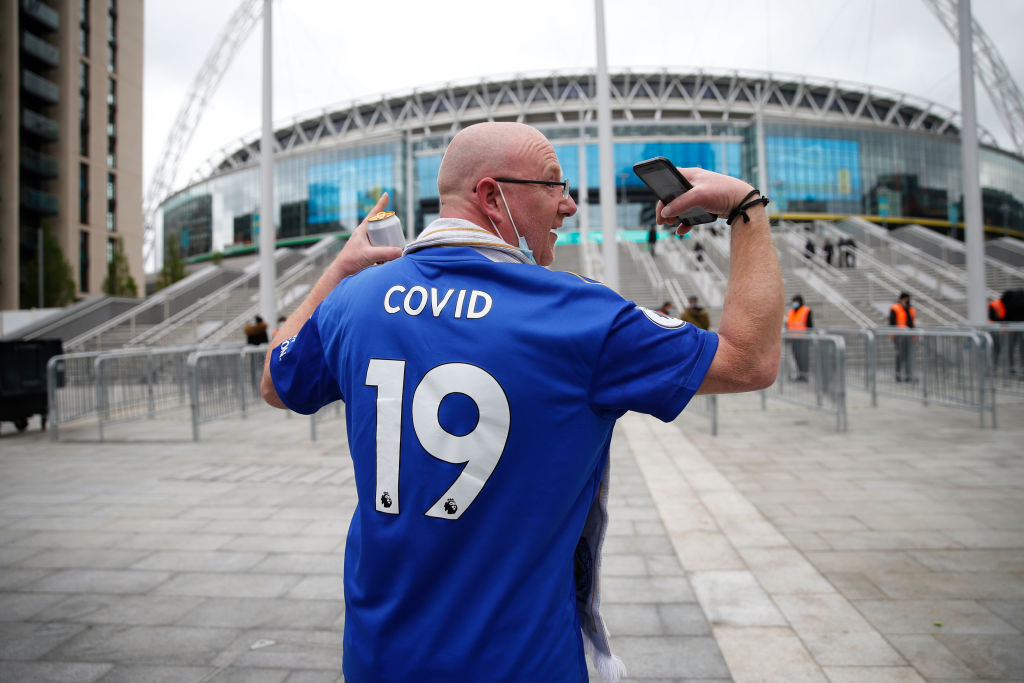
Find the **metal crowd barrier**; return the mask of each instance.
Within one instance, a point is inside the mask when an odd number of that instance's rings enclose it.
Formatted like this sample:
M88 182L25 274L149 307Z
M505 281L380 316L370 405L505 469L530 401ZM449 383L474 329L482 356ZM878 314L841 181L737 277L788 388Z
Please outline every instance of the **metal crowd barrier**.
M59 437L59 426L95 413L96 382L94 360L102 352L86 352L56 355L50 358L47 364L48 420L50 440L57 441Z
M267 349L266 345L227 349L202 349L189 354L187 362L193 441L199 441L199 427L203 423L241 413L245 416L248 405L254 405L259 392L259 379L262 375L263 358Z
M185 404L186 388L185 359L191 347L172 347L160 349L125 350L97 355L94 361L96 385L96 408L99 440L103 442L103 431L105 423L155 417L158 410L178 409Z
M845 379L847 387L867 391L870 396L870 406L877 407L877 399L875 334L870 330L858 328L827 328L824 333L841 337L845 344Z
M200 424L240 413L244 416L252 406L263 406L260 387L267 346L230 345L217 347L182 346L159 349L129 349L113 351L64 354L52 357L47 365L48 425L51 441L58 441L60 427L73 421L92 416L96 417L99 440L104 441L104 426L110 423L178 414L186 410L191 420L193 440L198 440ZM343 413L339 403L311 415L310 434L315 441L317 423Z
M712 436L717 436L718 432L718 406L717 395L710 394L702 396L694 396L684 409L684 414L698 415L706 417L709 419L710 432Z
M782 360L776 382L762 393L762 408L768 396L836 415L836 431L843 432L847 430L846 383L846 350L844 338L838 335L824 334L815 331L805 332L784 331L783 336Z
M324 406L315 413L310 415L310 437L312 441L317 441L317 424L328 419L337 418L344 414L342 401L336 401L334 403Z
M991 338L989 374L996 392L1019 396L1024 395L1024 323L995 323L974 328L987 333Z
M980 426L985 427L985 413L991 413L992 428L996 426L996 407L994 385L989 376L988 361L992 339L986 332L972 329L918 328L904 328L884 327L873 330L876 337L876 380L879 392L902 398L920 399L925 406L932 403L978 411Z

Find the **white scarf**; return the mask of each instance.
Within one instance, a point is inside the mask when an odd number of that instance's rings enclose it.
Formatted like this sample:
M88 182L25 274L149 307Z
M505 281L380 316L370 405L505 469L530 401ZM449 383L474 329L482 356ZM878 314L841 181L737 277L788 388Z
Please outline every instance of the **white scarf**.
M614 683L627 674L624 662L611 652L609 631L601 614L600 573L602 562L602 549L608 525L608 504L610 480L610 461L606 455L600 489L591 506L574 556L577 601L585 647L601 677L609 683ZM452 246L469 246L493 262L531 263L519 249L508 244L498 236L468 221L454 218L441 218L434 221L412 242L405 247L404 255L428 248Z
M416 239L405 247L404 254L412 253L426 248L452 246L470 246L493 262L531 263L519 249L508 244L498 236L466 220L454 218L439 218L431 223Z

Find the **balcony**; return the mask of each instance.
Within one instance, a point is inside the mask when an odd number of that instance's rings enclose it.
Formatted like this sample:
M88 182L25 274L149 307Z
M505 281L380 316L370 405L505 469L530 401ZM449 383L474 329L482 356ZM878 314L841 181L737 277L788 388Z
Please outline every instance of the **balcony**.
M23 51L51 67L55 68L59 66L59 50L45 40L25 30L22 35L22 47Z
M57 215L59 205L58 198L51 194L29 188L21 188L21 203L23 207L35 212L48 215Z
M26 147L22 147L21 151L20 160L22 168L31 172L38 176L50 178L58 176L58 164L56 159L48 155Z
M51 104L56 104L59 100L59 86L48 79L28 70L23 70L22 75L22 85L24 90Z
M59 126L55 121L43 115L26 108L22 110L22 127L27 131L39 137L48 141L56 141L59 137Z
M25 16L30 18L53 31L58 31L60 26L59 17L59 12L40 0L22 0L20 5Z

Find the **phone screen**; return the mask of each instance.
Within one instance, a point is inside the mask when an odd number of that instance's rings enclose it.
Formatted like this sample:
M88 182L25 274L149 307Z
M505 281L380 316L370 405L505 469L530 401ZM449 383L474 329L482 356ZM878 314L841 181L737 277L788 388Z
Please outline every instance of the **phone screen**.
M644 174L644 179L660 199L673 199L681 194L686 189L679 182L678 175L666 168L660 168Z

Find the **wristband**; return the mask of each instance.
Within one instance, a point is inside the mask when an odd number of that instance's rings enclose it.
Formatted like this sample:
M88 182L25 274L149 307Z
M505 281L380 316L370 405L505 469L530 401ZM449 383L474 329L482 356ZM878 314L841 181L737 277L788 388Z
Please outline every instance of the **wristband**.
M762 194L756 189L754 189L743 198L740 202L729 214L726 223L731 226L736 219L742 216L744 222L749 223L750 219L745 210L759 205L763 206L767 206L770 201L768 197L760 196L755 199L750 200L753 196Z

